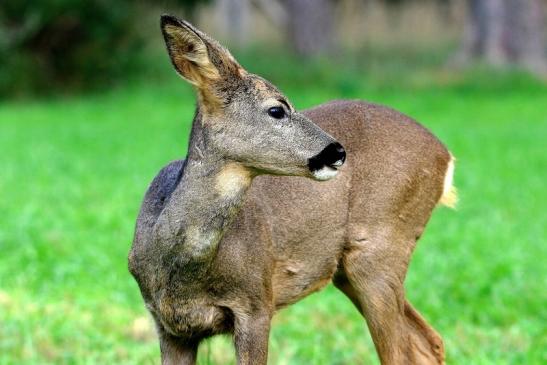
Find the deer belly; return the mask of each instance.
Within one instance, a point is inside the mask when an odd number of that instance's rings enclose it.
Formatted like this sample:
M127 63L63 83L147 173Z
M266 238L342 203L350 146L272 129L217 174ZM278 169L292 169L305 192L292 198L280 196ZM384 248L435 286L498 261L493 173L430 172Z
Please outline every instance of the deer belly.
M331 280L336 270L337 266L336 260L332 259L322 265L313 266L304 261L286 260L276 262L272 283L273 287L274 302L277 309L294 303L310 294L319 290L326 286Z
M207 336L219 333L226 332L230 326L228 317L223 309L200 300L182 301L176 299L172 300L164 297L159 301L157 306L153 310L165 329L170 333L176 336L184 337Z

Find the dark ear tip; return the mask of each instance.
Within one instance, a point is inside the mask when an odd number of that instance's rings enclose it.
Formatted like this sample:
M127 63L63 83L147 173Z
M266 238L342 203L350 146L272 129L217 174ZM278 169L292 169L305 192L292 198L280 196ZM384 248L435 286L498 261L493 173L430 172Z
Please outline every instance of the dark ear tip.
M161 27L162 31L165 27L165 26L170 25L178 27L183 27L188 29L194 32L195 33L197 33L195 29L190 23L175 16L167 14L162 14L160 18Z
M172 15L166 14L162 14L160 18L160 22L162 30L166 25L168 25L181 26L183 22L176 17Z

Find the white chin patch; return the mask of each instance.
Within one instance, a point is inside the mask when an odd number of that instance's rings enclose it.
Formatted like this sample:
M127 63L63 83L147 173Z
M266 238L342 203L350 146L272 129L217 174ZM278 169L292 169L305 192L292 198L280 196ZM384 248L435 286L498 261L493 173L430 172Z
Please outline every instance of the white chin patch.
M318 170L312 172L313 175L315 179L321 181L325 181L330 179L334 177L338 174L338 170L337 169L326 166Z

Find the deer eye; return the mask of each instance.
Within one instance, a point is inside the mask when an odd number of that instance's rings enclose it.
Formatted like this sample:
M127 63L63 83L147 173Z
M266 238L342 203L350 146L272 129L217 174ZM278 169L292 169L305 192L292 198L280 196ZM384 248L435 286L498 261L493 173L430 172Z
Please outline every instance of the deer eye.
M284 108L279 106L275 106L268 109L268 114L272 117L276 119L281 119L285 117L286 115Z

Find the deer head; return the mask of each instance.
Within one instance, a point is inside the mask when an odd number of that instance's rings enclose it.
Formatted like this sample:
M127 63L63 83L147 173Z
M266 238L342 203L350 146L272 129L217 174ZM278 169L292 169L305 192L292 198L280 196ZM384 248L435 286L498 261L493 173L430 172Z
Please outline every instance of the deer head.
M244 70L227 50L207 35L186 22L165 14L161 19L161 27L171 61L179 75L193 85L197 92L203 143L207 150L203 154L214 154L216 158L237 162L257 175L262 173L281 175L305 176L320 180L328 180L336 175L339 167L343 165L346 155L343 147L332 137L303 115L297 112L285 96L272 84L260 77Z

